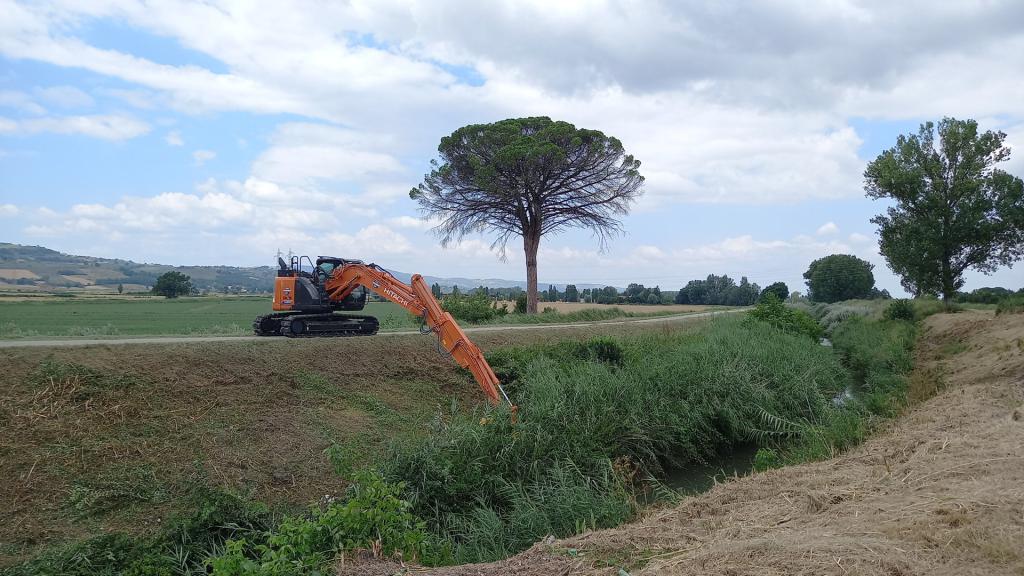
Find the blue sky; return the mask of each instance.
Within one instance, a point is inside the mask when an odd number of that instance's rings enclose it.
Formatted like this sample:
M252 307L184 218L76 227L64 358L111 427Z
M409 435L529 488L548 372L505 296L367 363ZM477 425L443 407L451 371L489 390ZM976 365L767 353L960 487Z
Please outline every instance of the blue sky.
M923 121L949 116L977 118L985 128L1005 130L1010 144L1024 141L1024 87L1017 75L1024 52L1024 9L1015 3L957 4L856 2L818 5L778 2L769 9L722 2L715 11L699 3L642 3L626 10L616 2L548 4L380 1L331 5L138 2L24 4L0 0L0 70L0 240L45 246L74 253L178 264L272 265L276 250L364 258L400 270L440 276L523 278L521 247L513 244L502 262L482 236L442 250L406 194L421 179L441 137L465 124L544 114L616 135L643 163L647 192L624 222L626 233L602 253L584 230L544 239L540 263L541 281L657 285L670 289L711 273L742 274L763 285L780 279L802 291L801 274L812 259L834 252L854 253L873 262L879 286L898 293L899 285L879 255L870 218L885 207L862 196L863 165ZM1020 267L987 277L970 273L968 287L1024 284ZM1024 175L1024 162L1015 155L1004 169Z

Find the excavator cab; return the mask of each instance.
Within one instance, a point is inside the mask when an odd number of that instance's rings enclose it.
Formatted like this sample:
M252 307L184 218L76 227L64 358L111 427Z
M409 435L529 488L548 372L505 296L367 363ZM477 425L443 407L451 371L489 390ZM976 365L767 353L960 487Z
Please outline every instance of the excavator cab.
M288 311L314 313L336 311L356 311L364 309L367 299L367 292L362 286L340 301L332 301L326 293L325 284L336 268L349 263L361 263L361 261L333 257L319 256L315 263L307 256L292 256L289 263L279 257L273 304L273 311Z
M288 262L279 257L272 308L277 314L261 316L254 321L254 331L259 335L313 336L318 335L368 335L377 333L378 323L375 317L338 314L334 312L363 310L367 300L367 290L363 287L354 290L343 299L335 300L328 295L325 285L336 269L348 263L362 263L358 261L334 257L319 256L315 263L307 256L292 256Z

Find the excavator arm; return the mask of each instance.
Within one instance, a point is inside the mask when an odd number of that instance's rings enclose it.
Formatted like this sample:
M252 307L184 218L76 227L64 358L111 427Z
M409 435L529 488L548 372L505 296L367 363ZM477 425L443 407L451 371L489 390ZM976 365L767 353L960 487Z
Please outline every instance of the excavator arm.
M335 268L323 286L332 301L342 301L357 288L361 286L401 306L414 315L422 318L426 329L420 329L425 333L436 333L440 343L460 366L469 370L492 404L497 405L504 400L514 412L516 407L509 399L492 369L477 346L472 343L450 314L443 310L431 292L430 288L419 274L412 275L410 284L402 283L387 271L377 265L351 262Z

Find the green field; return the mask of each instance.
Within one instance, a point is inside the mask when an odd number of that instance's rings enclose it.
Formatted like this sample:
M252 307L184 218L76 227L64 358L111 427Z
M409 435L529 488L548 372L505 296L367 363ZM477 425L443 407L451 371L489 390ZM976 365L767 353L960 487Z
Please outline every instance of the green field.
M189 335L216 335L235 336L252 334L252 320L259 315L271 313L269 296L215 296L168 299L156 297L39 297L0 300L0 339L33 338L114 337ZM603 321L631 317L654 317L680 313L675 308L651 306L649 312L632 312L618 306L597 306L565 313L552 312L533 315L511 314L492 320L491 324L548 324ZM369 302L361 313L378 317L381 331L407 330L419 327L419 320L397 305L389 302Z
M270 297L205 297L170 299L156 298L91 299L65 298L45 298L0 302L0 338L184 335L246 335L252 333L252 321L256 316L272 312ZM362 313L377 316L383 330L409 329L417 325L412 316L395 304L370 302Z

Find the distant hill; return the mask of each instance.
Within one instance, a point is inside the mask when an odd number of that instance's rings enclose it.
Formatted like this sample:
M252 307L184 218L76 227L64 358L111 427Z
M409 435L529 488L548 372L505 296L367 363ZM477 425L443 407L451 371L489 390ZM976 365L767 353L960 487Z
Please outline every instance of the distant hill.
M126 292L146 291L154 284L157 277L168 271L176 271L189 275L197 289L219 292L255 293L272 291L276 268L271 266L251 267L217 266L173 266L67 254L39 246L30 246L0 242L0 291L64 291L111 292L121 283ZM463 290L480 286L495 288L526 287L526 282L491 278L454 278L423 276L429 284L438 283L446 292L456 285ZM410 281L411 274L392 270L393 275L404 282ZM576 284L579 289L601 287L593 284ZM541 289L548 287L548 283L540 282ZM555 284L560 290L564 290L564 284Z
M265 292L273 289L274 268L269 266L257 267L209 266L175 266L134 262L129 260L101 258L66 254L43 247L0 243L0 289L45 291L67 289L103 292L114 290L120 283L126 292L147 290L154 284L157 277L168 271L178 271L190 276L195 286L202 290L244 292Z

